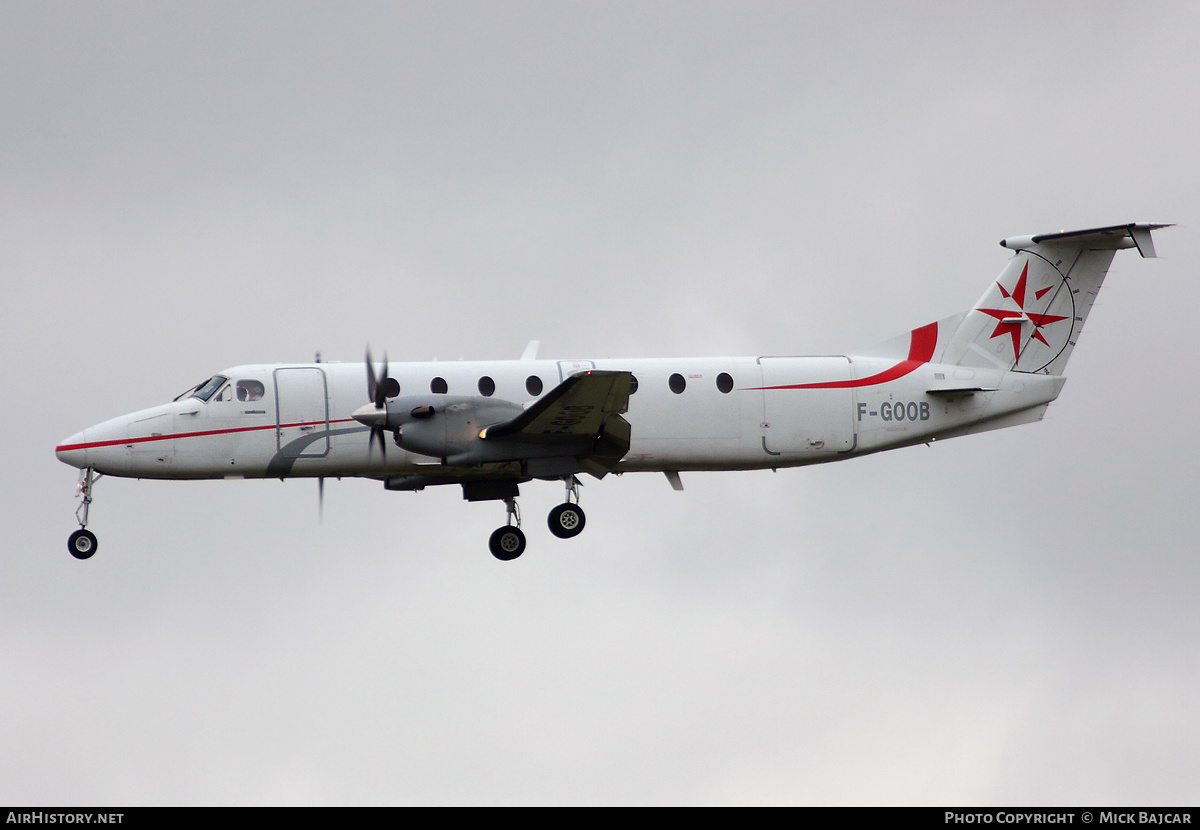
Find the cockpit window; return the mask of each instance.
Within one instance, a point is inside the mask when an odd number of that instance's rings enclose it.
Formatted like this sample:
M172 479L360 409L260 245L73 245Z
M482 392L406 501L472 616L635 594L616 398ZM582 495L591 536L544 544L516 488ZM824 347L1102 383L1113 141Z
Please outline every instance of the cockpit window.
M236 385L237 397L239 401L246 402L257 401L264 397L265 392L265 388L262 382L255 380L239 380Z
M227 377L218 375L211 378L200 386L192 393L191 397L197 398L203 401L207 402L212 396L228 379Z

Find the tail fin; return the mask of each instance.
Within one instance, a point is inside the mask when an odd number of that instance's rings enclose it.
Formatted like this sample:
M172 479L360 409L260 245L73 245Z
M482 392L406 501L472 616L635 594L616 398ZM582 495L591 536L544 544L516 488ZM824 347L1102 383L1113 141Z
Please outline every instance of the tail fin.
M1117 249L1136 247L1143 257L1156 257L1150 232L1170 225L1152 224L1131 224L1101 228L1009 238L999 244L1016 252L1013 258L969 313L938 322L945 339L938 362L956 365L1061 375Z

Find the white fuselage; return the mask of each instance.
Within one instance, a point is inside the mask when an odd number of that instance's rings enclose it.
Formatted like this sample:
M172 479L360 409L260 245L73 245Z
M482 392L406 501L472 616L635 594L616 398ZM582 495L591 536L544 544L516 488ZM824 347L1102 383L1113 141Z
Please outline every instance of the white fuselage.
M505 562L520 556L526 544L516 503L520 484L535 479L563 481L566 499L546 517L553 536L573 539L584 527L577 475L661 471L680 490L679 471L765 469L831 462L889 449L1037 421L1063 388L1065 367L1116 252L1135 247L1144 258L1155 256L1151 232L1164 225L1131 223L1004 239L1013 256L971 309L901 334L861 356L535 360L533 343L520 361L386 364L327 364L241 365L211 378L170 404L116 418L72 436L55 449L59 459L80 469L79 529L68 538L68 549L79 560L93 556L98 540L86 527L96 474L168 479L359 476L378 479L391 491L459 483L467 501L504 500L508 519L488 539L491 553Z
M731 470L785 467L824 462L1038 419L1062 387L1062 377L929 363L916 339L907 360L837 356L394 363L390 372L407 395L443 391L451 395L480 396L494 382L492 398L524 405L540 398L573 373L591 368L632 372L637 382L625 418L631 426L631 447L615 471ZM149 478L470 476L470 472L389 444L385 457L369 443L369 430L350 416L367 402L364 364L243 365L220 373L229 380L207 400L191 397L110 420L72 436L56 449L60 460L109 475Z

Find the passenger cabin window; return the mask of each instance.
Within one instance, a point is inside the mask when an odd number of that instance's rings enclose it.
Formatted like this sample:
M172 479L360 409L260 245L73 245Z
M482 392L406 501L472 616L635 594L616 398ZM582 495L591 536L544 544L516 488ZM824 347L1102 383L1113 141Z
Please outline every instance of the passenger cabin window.
M716 385L720 392L726 394L732 391L734 384L732 377L727 373L721 372L716 379Z
M536 397L542 393L544 387L541 379L538 376L532 375L526 379L526 389L529 395Z
M680 373L673 373L669 379L669 386L672 392L676 394L680 394L683 393L686 387L686 380Z
M639 384L636 375L631 375L630 389L629 394L631 395L637 392Z
M495 383L493 379L487 376L482 376L478 382L478 387L480 394L486 397L493 395L495 391Z
M239 380L236 385L237 400L243 402L251 402L261 400L265 393L265 388L262 382L255 380Z
M213 396L228 379L227 377L218 375L211 378L199 386L191 396L206 402Z
M434 377L430 383L430 391L434 394L446 394L448 391L448 386L446 380L440 377Z

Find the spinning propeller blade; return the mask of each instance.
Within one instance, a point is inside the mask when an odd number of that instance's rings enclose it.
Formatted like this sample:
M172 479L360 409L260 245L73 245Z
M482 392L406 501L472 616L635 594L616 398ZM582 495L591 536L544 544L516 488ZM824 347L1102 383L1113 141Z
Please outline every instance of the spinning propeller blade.
M380 446L382 460L386 465L386 441L383 435L387 417L386 401L388 397L398 395L400 390L398 382L388 376L388 363L386 351L383 356L382 371L377 377L369 348L367 346L365 358L368 397L374 410L365 405L353 414L356 419L370 427L369 449L372 453L377 437Z

